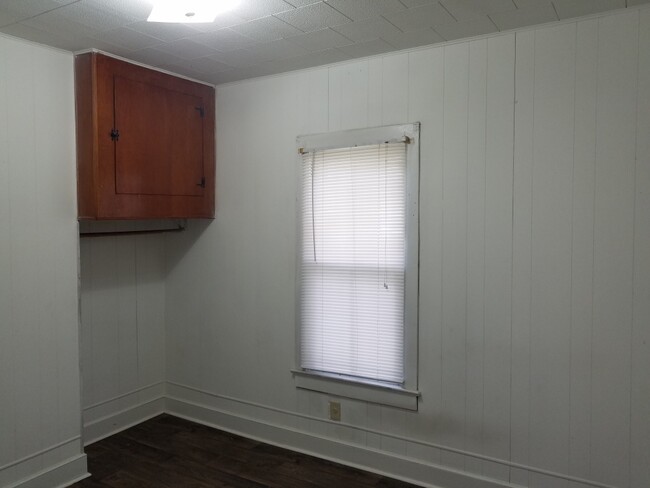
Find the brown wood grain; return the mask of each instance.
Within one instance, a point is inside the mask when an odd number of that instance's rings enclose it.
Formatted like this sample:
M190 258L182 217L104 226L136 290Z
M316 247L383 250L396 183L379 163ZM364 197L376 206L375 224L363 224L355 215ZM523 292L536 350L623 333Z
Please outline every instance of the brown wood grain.
M86 447L89 467L92 477L72 485L75 488L125 488L129 487L218 488L416 488L414 485L373 474L238 436L169 415L162 415Z
M76 57L77 132L79 217L99 219L201 218L214 218L215 158L215 93L213 87L173 76L97 53L88 53ZM120 130L119 141L111 140L112 129ZM203 108L204 118L195 107ZM205 177L205 188L199 186Z

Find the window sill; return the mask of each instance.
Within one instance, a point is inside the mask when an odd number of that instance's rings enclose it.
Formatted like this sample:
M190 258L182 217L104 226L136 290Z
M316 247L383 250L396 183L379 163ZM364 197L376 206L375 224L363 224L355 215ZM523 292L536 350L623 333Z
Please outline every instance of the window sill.
M368 382L355 381L333 375L296 370L292 370L296 387L303 389L335 395L408 410L417 411L420 392Z

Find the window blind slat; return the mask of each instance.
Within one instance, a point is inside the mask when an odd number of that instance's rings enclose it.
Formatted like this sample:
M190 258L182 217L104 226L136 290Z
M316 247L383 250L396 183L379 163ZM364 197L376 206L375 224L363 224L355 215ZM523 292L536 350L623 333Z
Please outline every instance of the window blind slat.
M306 369L329 372L394 383L403 382L404 314L404 281L406 230L406 150L403 142L316 151L303 154L301 281L301 366Z

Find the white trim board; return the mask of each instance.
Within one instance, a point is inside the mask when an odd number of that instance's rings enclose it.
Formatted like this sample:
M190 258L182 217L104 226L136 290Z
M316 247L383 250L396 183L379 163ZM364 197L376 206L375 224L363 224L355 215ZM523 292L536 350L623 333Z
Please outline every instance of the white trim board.
M80 439L75 440L33 457L27 458L23 461L11 465L0 471L0 486L8 488L38 488L49 487L56 488L68 486L90 476L87 470L87 459L85 454L81 452ZM44 466L44 464L59 459L52 465ZM70 451L76 453L70 456Z
M419 459L376 449L336 439L322 437L295 427L303 419L297 414L228 397L224 397L174 383L167 383L166 394L162 396L94 421L84 426L85 446L164 413L172 415L272 445L314 456L319 458L430 488L518 488L518 485L458 470ZM571 478L586 488L613 488L596 482ZM545 475L565 483L569 478L559 473L554 473L543 470ZM543 471L530 467L530 473ZM512 466L525 470L523 466Z
M84 446L88 445L150 419L165 412L165 397L161 395L110 413L100 418L84 422L83 430ZM92 416L92 409L84 410L84 419Z
M291 426L300 424L300 418L288 412L272 409L268 411L268 420L253 416L261 406L230 398L225 398L169 382L166 403L166 413L269 444L314 456L320 458L431 488L516 488L521 486L435 464L422 460L335 439L322 437ZM612 488L600 483L578 480L584 488ZM544 470L544 474L564 484L568 478L562 474L549 472ZM531 467L531 472L542 471Z
M515 488L515 486L477 477L472 477L460 472L420 462L404 457L339 441L319 437L294 429L278 426L175 398L167 398L167 413L186 419L269 444L381 475L420 485L427 488ZM436 480L436 484L432 484L430 480Z

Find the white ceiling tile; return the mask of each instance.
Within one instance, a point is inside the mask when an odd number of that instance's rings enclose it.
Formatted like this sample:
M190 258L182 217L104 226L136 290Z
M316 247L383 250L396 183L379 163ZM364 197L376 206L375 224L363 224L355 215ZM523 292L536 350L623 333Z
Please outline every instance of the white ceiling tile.
M209 59L221 64L236 68L241 68L259 64L261 64L269 59L256 51L256 45L255 45L248 48L211 55Z
M383 36L381 37L396 49L406 49L418 46L424 46L442 42L446 40L431 28L411 31Z
M437 0L400 0L406 7L411 8L429 4L436 3Z
M73 51L93 47L154 66L162 66L185 75L215 83L336 62L341 60L437 43L447 39L466 38L493 32L499 29L510 29L603 11L648 3L650 0L553 0L473 0L244 0L237 10L219 15L213 23L183 25L145 22L151 8L151 0L0 0L0 32Z
M0 27L6 26L15 23L21 19L21 17L4 11L0 8Z
M560 19L572 18L608 10L612 10L621 8L625 8L625 0L555 0L554 3L557 13Z
M66 37L42 30L35 27L26 25L22 23L18 23L0 28L0 32L17 37L38 43L44 44L67 50L75 50L76 40L72 37Z
M115 29L128 24L136 20L126 15L120 15L80 2L80 3L67 6L61 8L41 15L37 18L42 19L49 17L58 17L65 18L91 28L98 32Z
M384 17L397 27L403 31L418 30L457 21L438 3L412 8L407 10L385 15Z
M295 9L293 5L282 0L247 0L241 2L238 7L231 11L233 14L246 20L251 20Z
M76 51L88 49L97 49L109 53L127 58L128 58L133 50L122 47L98 38L76 38L75 41L76 48L72 50Z
M227 83L244 79L251 77L260 76L252 72L245 69L234 69L220 73L216 73L210 77L210 82L214 84L218 84Z
M310 66L318 66L326 64L330 64L347 60L352 58L346 54L339 49L329 49L327 50L311 54L308 56L310 61Z
M166 52L184 59L192 59L210 56L216 53L216 50L203 44L200 44L189 39L185 38L156 46L157 49Z
M152 0L83 0L84 3L93 7L119 14L127 17L131 19L131 22L146 20L152 9Z
M452 16L460 22L471 20L478 18L484 17L489 14L512 10L517 8L512 0L440 0L440 3L449 11Z
M251 51L253 51L267 61L274 61L274 60L298 56L308 54L308 51L301 47L284 39L280 39L272 42L260 44L251 47Z
M95 37L100 40L105 41L130 50L139 50L154 46L164 41L131 29L124 27L100 33Z
M234 68L226 64L218 61L211 58L200 58L192 61L198 71L211 75L213 74L231 70Z
M314 31L347 23L351 20L327 4L320 2L276 15L279 18L305 32Z
M59 37L71 39L75 37L92 37L98 33L92 28L56 14L56 11L49 12L20 22L29 27L47 32Z
M383 18L371 19L349 23L334 27L333 29L355 42L361 42L368 41L392 35L397 35L402 33L398 28Z
M189 67L176 64L163 64L156 67L169 72L178 75L182 75L196 80L207 81L203 79L206 78L205 74L195 70Z
M20 19L25 19L49 11L60 8L67 4L73 3L79 0L63 0L59 1L49 0L0 0L0 11L13 15Z
M328 0L328 4L346 16L354 21L362 20L405 9L405 6L397 0L356 0L352 1L346 0Z
M161 40L167 42L187 37L198 34L198 31L185 24L153 23L142 21L129 24L125 27Z
M553 0L513 0L517 7L517 8L526 9L531 8L540 7L551 4Z
M299 29L273 16L270 16L233 26L232 27L233 30L241 34L262 42L271 41L292 36L302 33Z
M330 28L303 34L287 38L288 41L294 43L311 52L316 52L344 46L352 44L352 41Z
M491 21L489 17L486 16L468 21L442 25L435 28L435 29L445 40L452 40L472 37L498 32L497 26Z
M540 7L519 9L512 11L497 13L490 15L491 18L500 30L507 30L536 24L540 24L558 20L555 10L551 4Z
M274 62L271 68L275 70L276 73L291 71L340 62L350 59L350 56L339 50L335 49L330 49L308 55L285 59L280 61Z
M305 6L323 1L324 0L284 0L288 3L297 8Z
M362 57L375 55L395 50L394 47L382 39L377 39L375 40L354 44L340 48L339 49L352 58Z
M156 48L145 48L145 49L134 51L130 54L129 58L142 63L153 66L159 66L165 64L179 64L183 62L182 58L173 55L167 52L162 51Z
M190 37L192 40L222 52L230 51L242 48L255 43L256 41L246 36L241 35L230 28L225 28L213 32L197 34Z
M198 31L203 32L212 32L224 28L244 23L248 21L230 12L226 12L217 16L213 22L209 23L200 23L192 24L192 28Z

